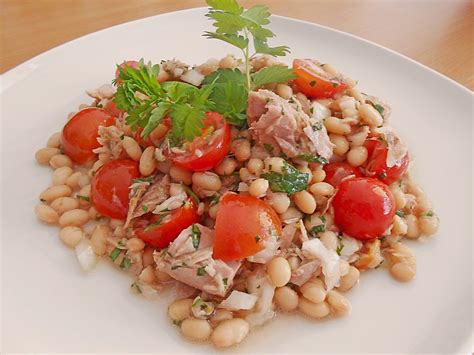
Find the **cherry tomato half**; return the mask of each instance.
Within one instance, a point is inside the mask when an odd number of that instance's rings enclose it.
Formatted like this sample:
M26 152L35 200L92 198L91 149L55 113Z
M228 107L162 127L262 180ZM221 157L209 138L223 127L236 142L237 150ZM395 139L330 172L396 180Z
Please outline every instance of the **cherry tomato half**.
M125 159L121 160L113 160L103 165L96 173L92 180L91 187L91 200L94 206L99 213L110 218L121 219L125 219L128 211L129 197L129 188L132 184L132 180L140 176L138 163L132 160Z
M168 151L167 154L174 164L186 169L194 171L204 171L212 169L220 163L228 153L230 149L231 139L231 132L230 127L225 121L224 117L220 114L216 112L207 112L206 117L203 121L204 125L201 136L195 138L188 148L187 153L173 153Z
M96 155L92 150L101 146L97 140L98 136L98 130L99 126L109 126L114 124L115 118L107 114L101 109L92 107L81 110L74 115L63 128L62 137L62 143L65 154L69 156L73 161L80 164L84 164L93 159Z
M215 237L213 254L216 259L227 261L241 259L255 254L264 249L262 241L268 239L273 232L281 236L281 221L276 213L269 204L255 197L248 195L239 195L232 193L227 193L221 199L217 214L215 228Z
M104 112L114 117L121 117L127 111L119 109L116 104L113 100L109 100L104 108Z
M158 248L165 248L173 241L177 238L181 231L193 224L199 222L199 217L196 204L190 197L186 202L184 206L174 210L167 215L153 215L149 214L136 222L134 231L137 236L146 242Z
M408 153L404 156L402 158L398 165L388 167L386 162L388 151L387 143L383 140L377 139L367 139L364 144L368 151L368 157L364 166L365 168L365 176L374 177L387 184L388 185L399 180L407 171L409 163L409 158Z
M350 236L360 240L368 240L382 236L383 234L393 222L395 211L395 203L393 195L387 186L383 183L376 179L363 177L359 178L349 179L343 181L339 184L338 189L332 201L332 205L334 209L334 222L343 232Z
M318 64L311 60L307 59L295 59L293 62L293 71L297 77L294 81L299 90L307 96L315 99L330 98L334 97L334 95L343 91L347 88L346 84L335 78L331 78Z
M336 188L342 180L348 176L353 175L356 177L361 177L362 175L358 168L354 167L349 164L345 162L339 162L335 163L332 163L324 166L324 170L326 174L324 181L330 184Z

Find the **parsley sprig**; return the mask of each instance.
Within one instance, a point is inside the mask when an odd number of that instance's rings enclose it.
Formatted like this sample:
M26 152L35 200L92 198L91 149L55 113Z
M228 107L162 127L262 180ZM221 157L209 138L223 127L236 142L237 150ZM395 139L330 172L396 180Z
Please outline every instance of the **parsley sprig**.
M171 81L159 84L156 78L159 72L159 65L145 64L143 58L136 69L126 64L118 66L119 76L114 82L118 87L114 100L118 107L129 112L125 122L134 130L143 128L142 136L146 138L158 125L167 114L171 118L172 126L169 137L172 144L176 145L185 140L190 141L195 137L201 134L205 112L213 110L215 104L209 97L213 90L212 82L200 88L183 82Z
M252 77L250 71L250 60L256 54L269 54L273 56L284 56L291 50L286 46L269 47L268 43L268 39L275 36L273 32L264 26L270 23L269 18L271 14L267 6L261 5L256 5L248 9L244 9L236 0L206 0L209 7L209 12L205 15L214 21L213 25L217 29L213 32L207 30L204 34L205 37L224 41L238 48L242 51L244 57L245 71L245 81L248 92L256 85L260 86L266 83L290 80L284 78L288 77L293 78L291 70L287 68L279 66L270 67L260 71ZM251 57L250 53L250 44L252 38L255 52ZM274 77L281 78L275 81Z

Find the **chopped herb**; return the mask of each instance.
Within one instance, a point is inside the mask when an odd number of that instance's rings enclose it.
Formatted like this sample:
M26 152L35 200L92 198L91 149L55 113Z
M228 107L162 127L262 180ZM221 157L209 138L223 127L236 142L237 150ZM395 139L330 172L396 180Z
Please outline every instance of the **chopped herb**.
M284 66L278 65L274 65L272 66L266 67L251 75L252 81L252 89L255 89L261 86L266 84L275 83L286 82L297 77L293 73L292 69Z
M324 224L320 224L322 225L313 226L310 231L310 233L314 236L315 236L320 233L322 233L326 231L325 225Z
M261 239L259 236L256 236L255 239L256 243L259 243Z
M212 206L218 203L219 203L220 199L220 195L215 195L215 197L214 195L209 203L209 206Z
M207 270L206 272L205 267L202 267L198 268L196 273L198 277L199 276L203 276L207 274Z
M310 114L313 115L314 111L314 107L310 107ZM314 130L314 127L313 128Z
M379 178L381 179L385 179L387 176L388 175L384 172L383 172L379 174Z
M167 214L160 214L158 218L153 222L148 224L144 229L145 233L146 232L152 229L157 226L159 226L166 215ZM164 212L163 210L162 212Z
M199 228L196 224L193 224L191 230L191 238L193 246L196 250L198 249L200 242L201 232Z
M223 279L223 283L226 288L228 285L228 278L223 278L222 281Z
M344 247L344 244L340 243L342 244L339 244L337 247L336 252L340 257L342 252L342 251Z
M316 122L313 126L312 124L312 129L315 131L321 130L323 128L323 124L322 121L320 121Z
M261 285L259 285L256 287L257 289L261 288Z
M288 287L292 288L293 289L297 287L297 285L293 284L295 283L289 282L285 285Z
M308 84L312 87L314 87L316 85L316 81L312 80L314 81L312 81Z
M42 202L46 202L46 200L42 198L39 200Z
M173 320L173 324L179 327L180 327L183 321L184 320Z
M126 245L123 241L120 241L116 244L121 248L125 248L126 246Z
M296 156L295 159L297 159L305 161L311 163L318 163L322 165L324 165L328 163L327 159L324 158L318 155L308 154L304 153L306 154L301 154Z
M384 143L385 139L383 136L380 136L376 138L378 139L376 140L383 141Z
M204 302L200 296L197 296L194 300L192 304L192 307L195 307L201 305L203 302L204 304Z
M288 101L290 103L295 103L294 99L293 98L292 96Z
M385 260L383 260L373 269L379 269L377 268L381 267Z
M337 87L340 85L337 83L333 82L332 85L335 89Z
M431 217L435 216L434 215L434 212L432 211L430 211L426 213L426 216Z
M119 266L120 266L121 269L126 269L130 268L131 264L131 262L130 258L126 255L125 255L122 260Z
M136 178L131 181L134 183L141 183L143 182L148 183L152 183L154 179L154 176L149 176L151 177L141 178Z
M80 194L76 195L76 198L87 202L90 202L90 197L82 195L78 195Z
M382 117L384 117L384 109L385 111L384 107L378 104L374 104L376 105L373 105L375 109L379 112Z
M169 257L173 257L171 253L168 250L168 248L166 248L162 250L160 254L160 257L162 257L166 255L171 256Z
M176 264L171 266L171 270L175 270L184 266L184 264Z
M131 288L137 292L138 293L142 293L142 291L140 287L137 283L138 282L134 282L131 284Z
M405 217L405 212L401 210L396 210L395 214L400 217L403 218Z
M274 148L271 144L265 143L264 142L264 147L267 152L271 154L273 153L274 149Z
M147 209L149 209L147 205L142 205L143 212L144 210L145 212L149 210Z
M183 188L188 195L194 200L196 204L199 204L200 202L200 200L196 193L190 188L187 186L183 184Z
M114 248L110 254L110 259L111 257L112 261L115 261L118 257L120 255L121 251L118 247Z
M326 217L324 216L320 216L320 220L324 223L326 222Z
M388 236L382 236L380 239L381 243L384 243L386 241L387 237Z
M293 166L285 162L285 163L282 169L282 173L270 172L260 175L264 178L268 180L270 184L270 188L275 192L285 192L290 195L295 193L306 189L308 184L309 174L300 172Z

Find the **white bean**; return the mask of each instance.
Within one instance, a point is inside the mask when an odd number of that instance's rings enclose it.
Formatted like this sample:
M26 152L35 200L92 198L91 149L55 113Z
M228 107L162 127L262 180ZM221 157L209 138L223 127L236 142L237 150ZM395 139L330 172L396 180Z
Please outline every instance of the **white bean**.
M71 248L75 248L84 237L84 233L81 228L80 228L76 226L67 226L60 230L59 236L63 243L69 247Z
M339 287L338 288L339 291L345 292L349 290L356 285L358 281L360 276L360 271L356 268L354 266L350 266L349 269L348 273L341 278Z
M299 297L298 308L301 312L310 317L318 319L324 318L330 314L330 308L327 302L315 303L312 302L303 297Z
M351 309L351 305L348 299L338 292L339 291L332 290L330 292L329 290L327 297L327 301L329 304L334 314L339 315L337 316L345 315L349 313Z
M151 146L148 146L144 151L140 158L139 167L140 173L144 176L149 176L155 171L157 167L157 163L154 157L155 148Z
M383 123L383 119L381 115L372 105L368 104L361 104L359 108L359 114L361 118L361 121L366 123L371 126L375 126L377 127L382 125Z
M191 319L186 319L182 322L181 327L182 334L187 338L193 340L197 340L202 341L207 339L211 336L212 329L210 325L206 320L202 319L198 319L190 318Z
M53 157L61 153L60 149L51 147L47 147L45 148L39 149L35 154L35 158L39 164L43 165L47 165Z
M54 224L58 221L59 217L58 213L51 207L45 204L41 204L36 206L35 211L38 218L42 221L46 223Z
M176 166L171 166L169 173L173 181L177 182L181 182L186 185L190 185L192 182L192 172L189 170Z
M53 134L52 134L48 140L47 143L47 147L54 148L60 148L61 142L61 132L57 132Z
M58 155L53 156L49 162L50 166L56 169L62 167L66 166L71 167L73 166L73 163L71 159L66 155L60 154L56 154Z
M356 146L349 151L347 155L347 162L351 165L355 167L361 166L367 159L368 155L368 153L367 149L363 146Z
M312 195L308 192L308 191L304 190L298 192L293 195L294 201L296 205L303 213L307 214L311 214L315 211L317 206L316 201Z
M64 227L65 226L81 226L86 223L89 219L89 215L87 211L80 209L75 209L64 212L59 219L59 224Z
M238 318L233 318L235 319L226 320L220 323L214 330L211 336L211 340L213 344L217 347L222 348L231 346L239 343L248 335L250 327L248 323L244 319Z
M259 178L250 183L249 190L250 195L257 197L261 197L261 196L265 195L266 192L269 186L269 184L268 180L261 178Z
M65 185L68 177L72 175L73 171L71 167L65 166L57 169L53 172L52 177L52 184L55 185Z
M65 185L55 185L57 186L52 186L43 191L39 196L40 200L47 202L50 202L60 197L67 196L69 196L72 192L71 188Z
M326 292L323 284L321 280L316 278L307 282L303 285L300 287L300 291L305 298L314 303L320 303L324 301L326 297Z
M267 266L267 273L269 277L272 284L276 287L281 287L285 285L290 281L291 275L291 270L290 266L288 262L285 258L281 257L276 257L269 262Z
M168 315L172 320L177 321L182 321L185 319L189 318L191 314L191 308L193 303L193 299L181 299L174 302L169 306L168 311Z
M111 228L107 225L97 225L94 229L91 236L91 241L92 249L94 250L95 254L100 256L105 254L106 253L107 243L106 238L112 233Z
M140 161L140 156L141 158L142 151L139 144L133 138L128 136L124 136L122 143L126 153L127 153L129 157L135 161Z
M288 197L286 193L280 192L275 192L268 196L267 200L269 203L277 213L281 214L285 213L288 209L290 205L291 202L289 197Z
M208 171L206 172L195 172L192 176L192 182L197 186L205 190L216 191L218 191L222 186L221 180L217 174Z
M291 288L287 286L276 288L274 296L275 303L279 306L278 307L284 311L288 312L296 309L298 305L298 294Z
M57 213L62 214L65 212L70 210L79 208L79 201L76 199L71 197L65 196L57 198L53 202L52 200L51 206Z

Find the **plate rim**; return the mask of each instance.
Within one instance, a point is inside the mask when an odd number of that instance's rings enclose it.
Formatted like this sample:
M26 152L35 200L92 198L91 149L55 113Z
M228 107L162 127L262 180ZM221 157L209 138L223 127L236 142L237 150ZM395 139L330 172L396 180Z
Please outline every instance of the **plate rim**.
M27 76L39 66L34 62L40 60L51 55L76 41L81 41L87 38L112 29L132 24L136 22L151 20L158 17L176 15L180 13L195 12L199 12L209 7L200 6L202 7L196 7L157 14L129 21L104 28L81 36L55 46L19 64L0 75L0 95L21 80ZM313 26L338 33L340 35L347 36L353 40L360 41L388 52L392 55L397 56L415 65L448 82L458 90L460 90L465 94L469 94L474 97L474 92L467 87L442 73L403 54L387 47L364 38L332 27L309 21L281 15L272 14L271 17L282 19Z

